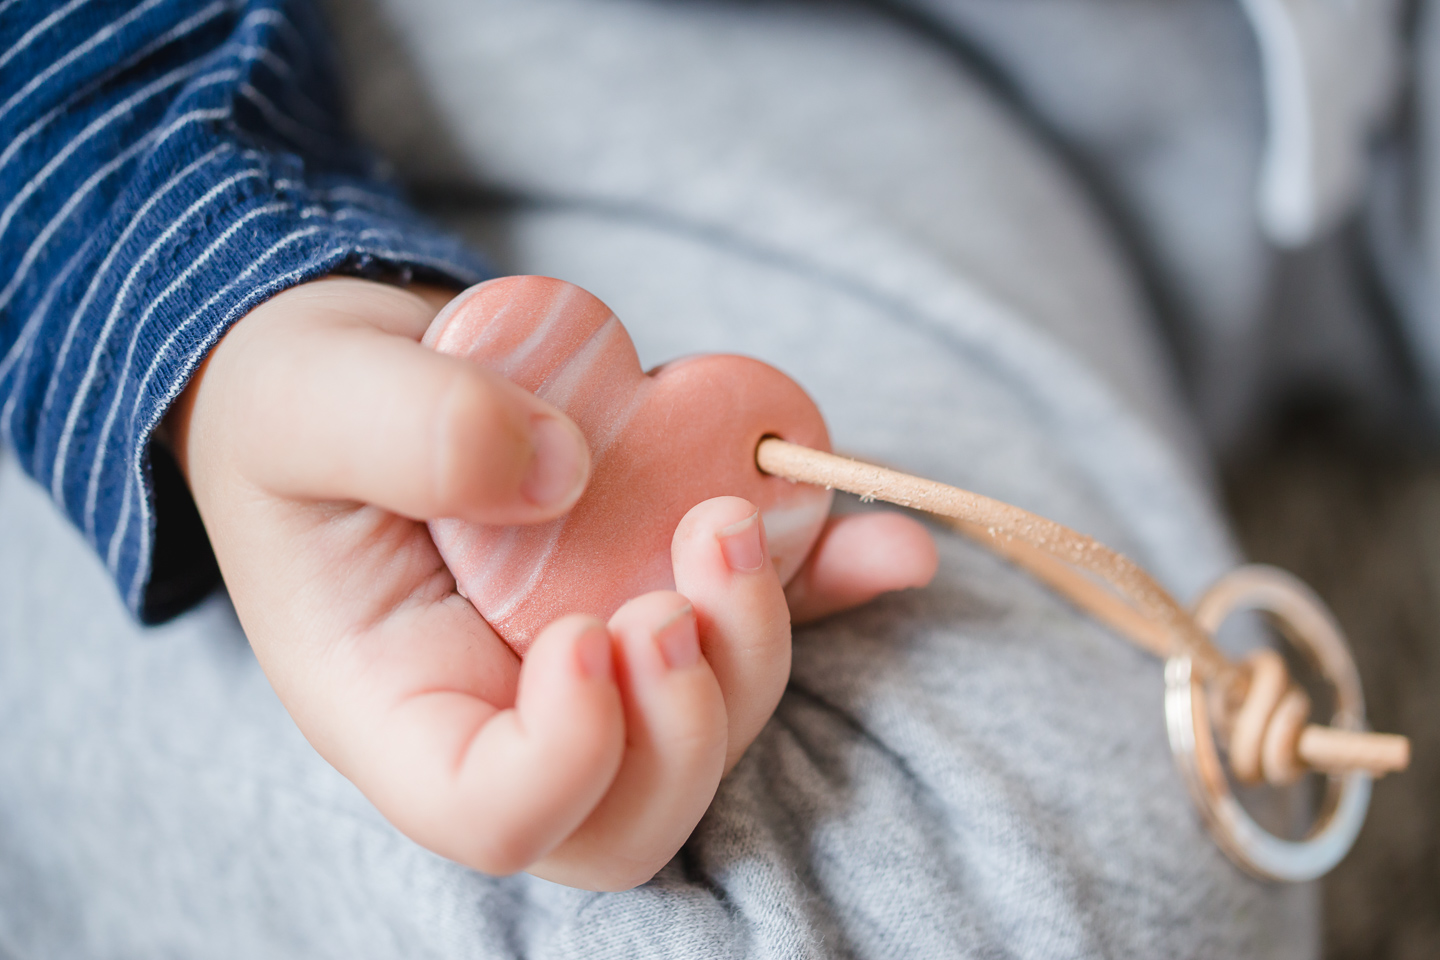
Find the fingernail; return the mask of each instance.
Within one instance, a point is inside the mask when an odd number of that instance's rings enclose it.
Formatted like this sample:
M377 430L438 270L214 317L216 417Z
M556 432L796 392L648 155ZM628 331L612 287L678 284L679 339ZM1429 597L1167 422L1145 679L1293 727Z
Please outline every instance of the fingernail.
M696 664L700 658L700 652L697 627L691 606L687 605L675 613L656 631L655 642L667 666L673 670L687 668Z
M765 562L761 523L758 512L747 518L718 531L717 536L722 552L729 567L735 572L751 572L761 569Z
M534 416L531 421L531 434L534 456L529 469L521 484L521 491L528 500L539 506L551 506L574 498L586 480L588 456L583 439L576 430L558 419L548 416Z
M575 654L582 676L591 679L613 679L613 667L610 638L608 632L602 627L597 626L585 632L576 643Z

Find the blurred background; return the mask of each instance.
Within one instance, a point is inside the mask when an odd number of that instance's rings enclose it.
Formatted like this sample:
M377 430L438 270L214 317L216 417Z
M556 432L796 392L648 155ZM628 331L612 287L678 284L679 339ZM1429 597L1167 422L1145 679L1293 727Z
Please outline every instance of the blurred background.
M1440 455L1429 445L1384 442L1347 424L1342 411L1331 406L1298 407L1247 455L1231 461L1225 476L1226 496L1242 543L1250 559L1282 565L1308 581L1330 604L1350 638L1362 676L1371 723L1377 729L1403 733L1411 738L1414 758L1411 770L1376 783L1370 814L1354 850L1323 882L1326 957L1338 958L1423 958L1440 956L1440 775L1440 646L1436 626L1440 621Z

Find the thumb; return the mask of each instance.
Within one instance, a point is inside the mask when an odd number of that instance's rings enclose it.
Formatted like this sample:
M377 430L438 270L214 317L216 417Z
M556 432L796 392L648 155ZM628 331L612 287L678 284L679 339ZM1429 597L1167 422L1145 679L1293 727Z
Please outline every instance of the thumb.
M363 501L418 520L451 517L482 523L519 524L548 520L568 510L583 492L591 464L583 435L567 416L530 393L471 362L430 351L405 334L422 329L435 310L413 295L356 298L353 287L336 293L363 302L324 305L300 301L301 316L283 316L286 305L277 299L248 316L216 350L206 379L221 375L223 387L213 397L230 415L222 417L241 472L267 491L294 499ZM364 315L378 309L415 312L417 316L375 322Z

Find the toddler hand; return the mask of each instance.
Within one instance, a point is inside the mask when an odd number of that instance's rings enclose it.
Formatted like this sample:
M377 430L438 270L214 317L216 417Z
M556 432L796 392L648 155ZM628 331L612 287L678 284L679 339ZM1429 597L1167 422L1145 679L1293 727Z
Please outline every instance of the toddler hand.
M462 596L431 541L424 521L442 516L498 524L537 523L565 512L582 492L589 458L578 430L559 411L472 363L431 352L417 343L448 294L405 291L360 280L329 279L288 290L254 310L222 340L173 410L169 426L235 606L266 675L307 739L403 832L434 851L487 873L526 870L570 885L621 890L649 879L679 848L707 808L719 781L772 714L790 671L790 615L753 506L733 497L708 501L690 511L675 534L672 556L677 589L632 599L606 623L584 616L564 617L541 633L522 663ZM896 515L869 515L833 521L793 586L796 611L818 616L892 589L926 583L934 570L934 547L918 524Z

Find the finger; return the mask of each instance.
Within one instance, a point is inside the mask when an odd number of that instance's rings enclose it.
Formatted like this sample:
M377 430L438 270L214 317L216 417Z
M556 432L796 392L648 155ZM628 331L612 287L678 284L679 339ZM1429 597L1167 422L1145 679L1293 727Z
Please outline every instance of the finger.
M738 759L774 711L788 679L790 664L790 613L769 551L757 509L746 500L723 496L697 505L680 521L672 545L672 558L677 590L692 602L699 625L702 649L721 687L728 718L727 769Z
M623 708L614 674L609 631L601 621L577 615L557 621L540 634L521 668L516 707L500 710L467 692L444 687L417 691L381 716L377 722L357 726L366 748L359 770L344 770L398 828L431 850L488 874L509 874L522 869L549 853L587 819L609 788L620 765L625 739Z
M801 569L785 589L794 622L813 620L866 603L885 592L926 586L933 578L939 562L933 538L923 525L910 518L894 512L874 512L831 518Z
M476 522L511 524L539 522L568 511L582 491L589 472L589 453L579 429L560 411L478 365L426 349L409 336L433 309L418 297L372 284L350 287L337 283L320 284L295 304L280 297L251 314L216 351L206 386L226 367L246 370L245 377L221 378L233 395L224 407L239 412L228 425L241 472L268 491L285 497L372 503L413 519L456 517Z
M676 592L657 592L629 601L610 620L625 711L626 749L622 765L608 793L584 824L551 855L528 871L552 881L599 890L626 890L649 880L680 848L708 808L724 770L728 723L720 687L700 652L698 628L690 602Z

